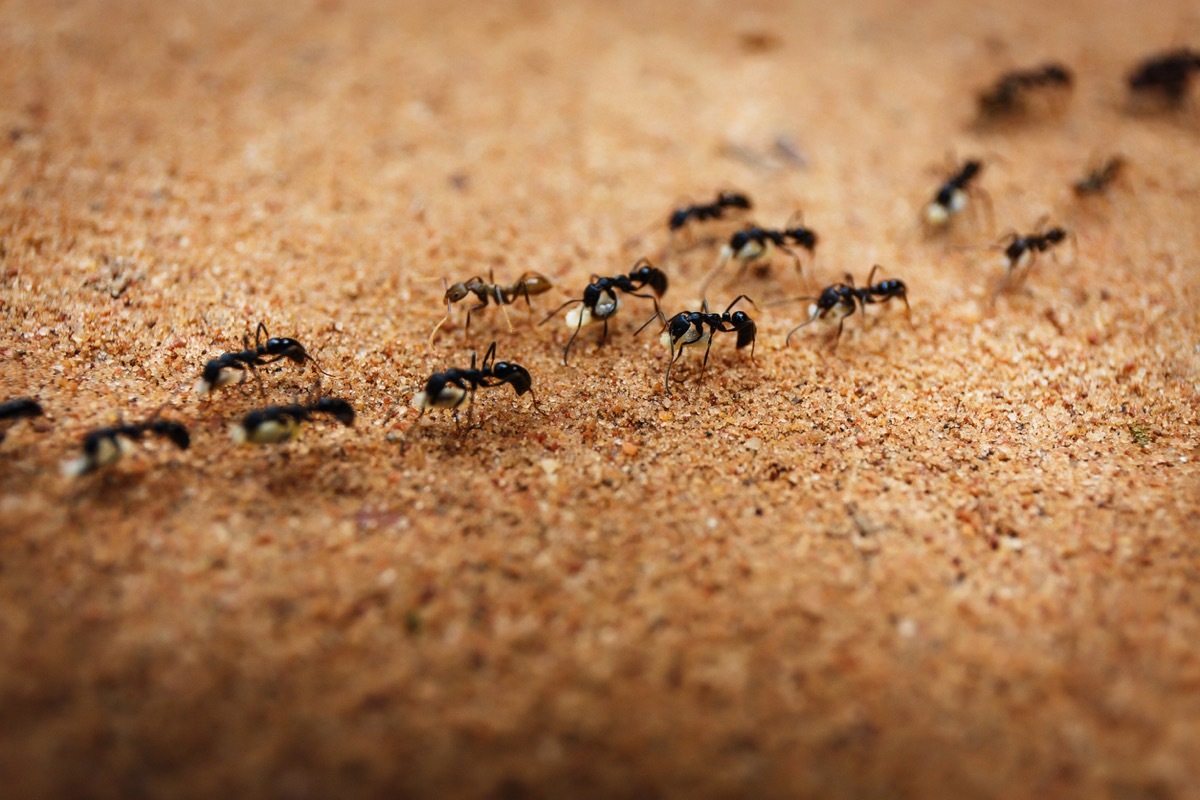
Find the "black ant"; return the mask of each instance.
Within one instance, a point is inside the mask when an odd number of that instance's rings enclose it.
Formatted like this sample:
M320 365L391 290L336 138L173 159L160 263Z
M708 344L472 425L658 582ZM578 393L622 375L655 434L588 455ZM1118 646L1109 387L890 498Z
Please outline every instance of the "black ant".
M329 415L346 427L352 426L356 415L349 402L343 399L330 397L321 397L304 404L296 403L283 406L273 406L251 411L230 431L235 443L274 444L290 441L296 437L302 424L317 414Z
M731 312L735 305L743 299L754 305L751 299L743 294L734 299L722 313L709 313L707 301L702 302L702 311L680 312L669 319L665 318L661 341L671 349L665 377L665 393L669 395L669 379L672 366L683 355L685 347L702 344L706 347L701 370L701 378L704 373L711 348L713 334L720 332L737 332L736 346L739 350L747 346L751 346L751 359L753 363L757 328L756 323L743 311ZM662 312L654 318L663 318Z
M4 441L8 428L18 420L24 418L35 418L43 415L43 409L37 401L30 398L15 398L0 404L0 442Z
M675 232L682 228L691 220L704 221L722 218L726 209L737 209L748 210L752 208L752 203L746 195L735 192L721 191L714 202L706 204L695 204L679 208L672 213L667 221L670 232Z
M990 216L991 210L990 197L981 189L971 185L982 170L983 164L977 160L967 160L957 171L945 180L923 212L923 218L928 225L939 228L947 226L955 216L965 209L970 195L977 194L986 202Z
M299 365L309 361L321 375L328 375L298 341L292 338L270 337L265 325L261 322L257 325L254 347L249 346L247 339L243 337L244 350L239 352L227 352L207 362L200 378L195 385L195 391L199 394L206 394L226 385L244 382L248 373L253 372L258 379L257 368L286 358Z
M524 297L531 308L530 297L550 290L554 286L548 277L536 272L528 271L522 274L514 283L506 285L494 283L494 275L490 270L487 283L479 276L448 286L444 296L447 311L446 315L435 327L431 333L429 341L431 346L439 329L451 317L451 303L457 303L473 293L479 302L467 308L464 333L469 330L472 313L486 308L490 301L501 307L511 333L513 329L506 306L512 304L520 297Z
M1180 106L1186 95L1192 72L1200 71L1200 53L1186 48L1182 48L1144 60L1138 65L1128 78L1128 84L1131 91L1143 95L1158 94L1171 106Z
M700 288L702 297L713 279L731 259L737 259L740 263L739 277L743 274L752 262L769 258L774 248L778 248L792 257L798 272L803 273L799 256L789 245L801 247L807 250L810 254L814 253L818 240L816 232L802 225L780 229L767 229L754 225L750 225L732 235L728 243L722 249L717 265L704 280Z
M183 451L190 446L190 433L184 425L175 421L158 419L156 414L142 423L126 424L93 430L85 435L82 442L83 455L62 465L64 474L70 477L76 477L111 466L133 451L133 443L142 440L147 433L168 439Z
M1080 197L1098 194L1104 191L1111 183L1117 179L1127 164L1124 158L1118 155L1110 158L1101 165L1091 170L1082 178L1073 184L1074 193Z
M865 286L856 289L851 274L846 274L847 283L839 283L826 287L817 298L797 298L802 299L815 299L815 303L809 307L809 319L791 330L785 340L785 346L790 346L790 339L800 329L818 320L824 320L836 312L838 316L838 329L832 348L836 348L843 330L845 317L853 315L860 306L865 314L865 305L887 302L896 297L903 300L911 326L911 308L908 301L906 284L898 279L887 279L877 283L872 283L877 271L883 268L877 264L872 267Z
M601 347L606 340L608 332L608 321L620 309L621 299L616 293L618 289L631 296L650 299L654 302L655 314L659 313L657 298L662 296L668 288L668 279L665 273L643 257L634 266L628 275L601 278L593 274L590 282L584 291L582 299L569 300L549 314L540 324L545 324L565 307L577 305L565 317L566 325L575 328L564 350L563 362L566 366L570 348L582 327L603 322L603 331L600 342ZM646 294L636 291L648 285L655 294Z
M1034 263L1038 254L1048 251L1063 242L1070 236L1069 232L1060 227L1045 228L1045 218L1039 222L1035 232L1024 235L1010 233L1001 239L1001 244L1007 242L1003 249L1004 256L1007 262L1008 275L1000 288L1004 288L1008 280L1021 266L1025 267L1022 273L1022 280Z
M980 93L978 99L980 117L986 119L1013 115L1024 110L1026 106L1026 100L1031 90L1042 88L1056 88L1068 90L1073 86L1073 74L1063 65L1056 63L1049 63L1039 67L1027 70L1012 71L1001 76L991 88Z
M414 396L411 405L420 412L409 431L413 429L427 411L434 409L451 409L457 421L458 409L464 402L468 402L468 414L472 414L475 392L480 388L490 388L507 384L512 386L519 396L530 393L535 409L537 405L536 396L533 392L531 375L526 368L516 363L495 361L496 341L487 350L480 366L476 369L476 355L472 351L470 368L464 369L454 368L433 374L426 382L423 390Z

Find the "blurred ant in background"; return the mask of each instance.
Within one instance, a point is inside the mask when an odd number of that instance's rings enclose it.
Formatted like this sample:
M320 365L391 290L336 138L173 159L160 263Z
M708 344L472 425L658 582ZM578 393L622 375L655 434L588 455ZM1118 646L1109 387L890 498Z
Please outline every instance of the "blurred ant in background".
M514 331L506 306L512 304L520 297L524 297L531 309L531 296L541 294L550 290L554 286L549 278L539 273L531 271L524 272L513 284L495 284L493 274L490 270L487 283L479 276L473 277L464 282L459 282L447 287L444 298L447 310L446 316L437 324L431 333L428 343L432 344L438 331L451 316L451 304L456 303L473 294L479 302L467 308L464 334L468 332L472 313L486 308L490 300L500 307L504 314L510 333Z
M1126 161L1122 156L1117 155L1110 158L1102 164L1092 169L1082 178L1073 184L1073 189L1076 195L1081 197L1100 194L1106 190L1113 182L1119 178L1126 166Z
M1072 73L1060 63L1049 63L1033 69L1012 71L1001 76L993 86L978 95L978 106L981 121L993 121L1006 117L1012 117L1027 111L1032 93L1038 90L1054 90L1069 91L1074 83Z
M1192 72L1200 72L1200 52L1184 48L1175 50L1148 58L1137 65L1127 78L1131 93L1140 97L1157 97L1172 107L1180 107L1186 97Z
M170 440L181 450L186 450L190 444L190 433L182 423L156 418L161 408L147 420L141 423L125 424L92 430L85 435L82 442L83 455L63 464L63 473L69 477L76 477L112 466L134 450L134 442L141 441L147 433Z
M290 441L298 435L301 424L320 414L329 416L347 427L353 426L356 414L349 402L343 399L331 397L320 397L303 404L297 403L280 406L272 406L251 411L230 430L232 438L236 444L276 444Z
M973 159L967 161L944 181L923 211L923 218L926 224L932 228L946 228L954 217L966 209L969 197L977 196L984 202L990 219L993 213L990 198L985 191L974 183L983 166L982 162Z
M601 278L593 274L582 298L567 301L548 315L540 324L545 324L564 308L577 305L565 317L566 324L575 329L564 349L563 362L566 366L572 344L582 327L600 323L604 326L600 342L602 347L608 335L608 322L619 310L621 303L617 290L635 297L650 299L654 302L655 314L659 313L657 298L662 296L668 288L668 279L664 272L644 258L637 261L628 275ZM639 293L638 290L646 286L650 287L654 294Z
M1008 288L1021 285L1027 277L1039 254L1051 250L1073 236L1061 227L1046 227L1049 218L1043 217L1038 223L1034 232L1023 235L1013 232L1006 234L1000 241L1006 264L1007 272L996 290L996 294Z

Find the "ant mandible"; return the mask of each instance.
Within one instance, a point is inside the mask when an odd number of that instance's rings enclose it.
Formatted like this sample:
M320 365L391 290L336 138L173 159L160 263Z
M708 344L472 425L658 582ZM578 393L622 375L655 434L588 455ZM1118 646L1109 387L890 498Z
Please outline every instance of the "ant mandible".
M298 341L292 338L270 337L264 322L257 325L254 347L250 347L244 335L243 339L244 351L228 352L207 362L194 388L197 393L203 395L230 384L244 382L248 373L252 372L259 381L260 393L262 388L257 368L286 358L299 365L309 361L320 374L329 376Z
M817 233L801 224L794 227L786 227L782 229L767 229L754 225L750 225L732 235L727 245L723 247L716 266L706 277L700 287L700 293L703 298L709 284L732 258L740 261L739 278L752 262L769 258L774 247L792 256L798 273L803 275L800 257L789 245L801 247L813 254L818 241Z
M83 454L79 457L63 464L63 473L69 477L77 477L111 466L133 451L133 443L142 440L147 433L168 439L183 451L190 446L190 433L184 425L175 421L158 419L157 412L142 423L126 424L92 430L85 435L82 442Z
M1200 72L1200 52L1183 48L1149 58L1140 63L1128 77L1128 84L1132 92L1145 96L1153 93L1159 95L1171 106L1181 106L1186 95L1192 72Z
M18 420L24 418L35 418L43 415L43 410L41 406L36 400L29 398L15 398L0 404L0 442L4 441L8 428Z
M480 388L490 388L507 384L512 386L518 396L530 393L534 407L538 408L536 397L532 389L532 378L527 369L516 363L501 361L495 362L496 342L492 343L486 352L481 365L476 369L476 354L472 351L470 367L465 369L453 368L433 374L426 382L423 390L414 396L411 405L420 411L417 419L409 429L410 433L427 411L435 409L452 410L456 421L459 408L464 402L468 402L468 420L472 414L475 393Z
M341 398L321 397L303 404L297 403L280 406L272 406L251 411L231 429L231 438L238 444L276 444L290 441L296 437L302 424L318 414L328 415L348 428L354 424L355 413L349 402Z
M707 301L702 302L702 311L681 312L664 321L664 326L660 341L671 349L665 377L665 393L670 395L669 380L672 366L683 355L685 347L705 344L705 350L701 370L701 379L704 373L711 348L713 334L720 332L737 332L736 348L740 350L747 346L751 346L751 359L753 363L757 328L756 323L743 311L731 311L741 299L755 305L750 298L743 294L735 298L722 313L709 313ZM650 320L664 316L660 314Z
M942 228L948 226L952 219L966 208L969 196L976 193L985 202L990 216L992 212L990 198L982 189L972 184L983 168L982 162L972 159L964 162L960 168L943 182L923 212L924 221L931 227Z
M531 271L524 272L513 284L495 284L493 272L489 269L488 282L483 281L482 277L478 276L448 286L444 296L447 312L431 333L428 343L432 344L438 331L451 316L451 303L457 303L473 293L479 302L467 308L464 333L468 332L472 313L486 308L490 301L495 302L503 311L510 333L514 331L506 306L512 304L520 297L524 297L531 308L531 296L541 294L550 290L554 286L549 278L537 272Z
M980 93L978 99L980 118L985 120L1014 115L1026 109L1028 96L1032 90L1055 88L1069 90L1073 83L1073 76L1067 68L1058 63L1048 63L1036 68L1013 71L1002 75L992 87Z
M566 325L575 328L564 350L563 362L566 366L572 345L582 327L598 323L604 324L600 343L602 347L607 338L609 320L618 312L622 301L615 290L619 290L631 296L653 300L656 314L660 313L657 298L662 296L668 288L668 279L665 273L642 257L634 266L628 275L601 278L593 274L582 298L567 301L548 315L540 324L545 324L565 308L578 305L565 316ZM655 294L638 293L638 290L648 285Z
M824 320L836 313L838 317L838 327L832 350L837 348L844 326L844 320L861 307L865 314L865 305L887 302L894 298L903 299L911 326L911 308L908 301L906 284L898 279L888 279L872 284L877 271L883 268L877 264L871 268L865 287L855 288L852 275L846 274L847 283L839 283L826 287L817 298L797 298L802 299L815 299L815 303L809 307L809 319L791 330L785 340L785 346L790 346L790 338L802 328L818 320Z

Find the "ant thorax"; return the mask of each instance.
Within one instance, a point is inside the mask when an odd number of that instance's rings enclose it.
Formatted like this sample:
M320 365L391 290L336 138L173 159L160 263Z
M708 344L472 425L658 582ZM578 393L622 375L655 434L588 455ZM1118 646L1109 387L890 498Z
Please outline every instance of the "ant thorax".
M586 305L579 305L569 311L565 317L566 326L576 329L601 322L615 315L621 306L621 298L614 293L603 292L595 305L594 309Z

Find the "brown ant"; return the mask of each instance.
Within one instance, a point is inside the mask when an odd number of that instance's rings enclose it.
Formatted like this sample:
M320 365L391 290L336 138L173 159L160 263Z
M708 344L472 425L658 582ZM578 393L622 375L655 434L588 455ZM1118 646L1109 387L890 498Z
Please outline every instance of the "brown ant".
M230 384L244 382L248 373L252 372L259 381L260 394L262 390L261 381L257 368L286 358L299 365L309 361L320 374L329 376L298 341L292 338L271 337L264 323L260 322L257 327L253 349L249 346L247 337L243 337L244 351L228 352L207 362L194 388L197 393L203 395Z
M577 305L565 317L566 324L575 329L564 349L563 362L566 366L572 344L582 327L603 322L603 331L599 345L603 346L608 334L608 322L620 308L621 300L617 293L618 289L631 296L650 299L654 302L655 313L659 313L657 298L662 296L668 288L668 279L665 273L642 257L634 266L628 275L601 278L593 274L582 298L567 301L548 315L540 324L545 324L564 308ZM644 294L637 291L648 285L655 294Z
M157 411L149 419L141 423L125 424L92 430L85 435L82 442L83 455L63 464L63 473L69 477L77 477L111 466L133 451L133 443L142 440L147 433L168 439L183 451L190 446L190 435L187 428L179 422L157 419Z
M43 409L37 401L30 398L15 398L0 404L0 442L4 441L8 428L18 420L24 418L35 418L43 415Z
M1127 163L1122 156L1118 155L1110 158L1101 165L1092 169L1082 178L1073 184L1074 193L1081 197L1101 193L1121 175Z
M276 444L290 441L296 437L302 424L317 414L329 415L346 427L352 426L355 419L355 413L349 402L343 399L330 397L321 397L303 404L297 403L280 406L272 406L251 411L231 429L231 438L238 444Z
M711 348L713 334L720 332L737 332L736 346L739 350L747 346L751 346L751 359L753 363L757 328L755 322L743 311L731 311L741 299L754 304L750 298L743 294L735 298L722 313L709 313L707 301L702 302L702 310L698 312L681 312L665 321L660 341L671 349L665 377L665 394L670 394L669 379L672 366L683 355L685 347L705 344L705 349L701 370L701 379L704 373ZM664 317L661 312L650 320Z
M930 227L939 228L947 226L953 218L966 208L970 195L977 195L984 201L990 217L992 213L990 197L980 187L972 185L983 168L982 162L973 159L967 161L943 182L923 212L923 219Z
M541 294L550 290L554 286L548 277L533 271L524 272L513 284L495 284L493 272L489 271L487 283L479 276L448 286L444 296L447 311L446 315L435 327L431 333L428 343L432 344L438 331L451 316L451 304L456 303L473 294L479 302L467 308L464 333L468 332L472 313L486 308L491 300L503 311L510 333L514 330L506 306L515 302L518 298L524 297L531 308L531 296Z
M1178 107L1185 99L1192 72L1200 72L1200 53L1186 48L1181 48L1166 53L1148 58L1139 64L1130 74L1127 79L1131 92L1144 96L1159 95L1168 105Z
M803 274L799 255L790 246L797 246L806 249L810 254L814 253L818 240L817 232L800 224L794 227L786 227L782 229L767 229L752 224L733 234L727 244L722 249L717 265L704 280L700 288L702 298L709 284L732 258L740 261L739 278L752 262L769 259L774 249L782 250L793 258L798 273Z
M838 321L838 327L832 350L836 348L843 330L845 318L852 315L861 307L864 313L866 305L887 302L896 297L904 301L908 318L911 326L911 308L908 301L906 284L898 279L888 279L873 284L875 273L883 267L877 264L872 267L865 286L856 288L852 277L848 272L845 276L847 282L827 286L817 298L803 297L797 299L816 300L809 308L809 319L791 330L785 340L785 346L790 346L790 338L802 328L818 320L825 320L836 313Z
M480 388L490 388L507 384L512 386L519 396L530 393L534 407L538 408L536 396L533 392L531 375L525 367L511 362L495 362L496 342L492 342L486 353L480 366L476 369L476 354L472 351L470 368L453 368L433 374L426 382L423 390L414 396L411 405L421 413L405 435L405 440L427 411L435 409L452 410L456 422L459 408L464 402L468 402L468 418L472 413L475 393Z
M978 101L980 117L986 120L1015 115L1026 110L1029 94L1035 89L1058 89L1069 90L1073 83L1073 76L1067 68L1057 63L1049 63L1033 69L1013 71L1002 75L993 86L979 94Z

